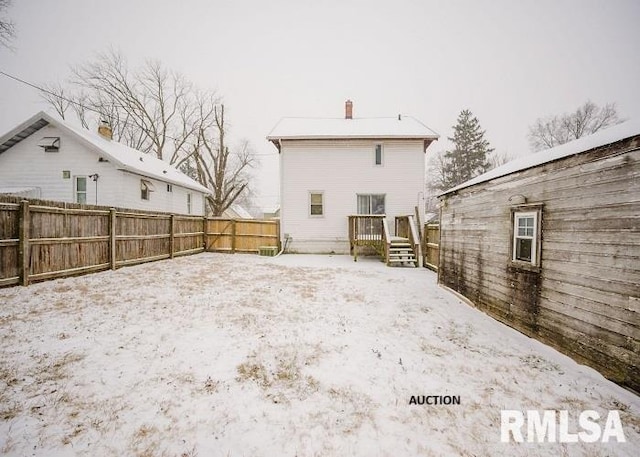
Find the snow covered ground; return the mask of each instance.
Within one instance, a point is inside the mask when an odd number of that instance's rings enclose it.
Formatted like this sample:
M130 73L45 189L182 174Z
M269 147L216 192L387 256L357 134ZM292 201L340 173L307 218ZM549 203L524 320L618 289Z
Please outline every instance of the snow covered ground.
M636 456L640 447L640 399L591 370L489 318L437 286L435 274L424 269L388 268L374 258L355 263L347 256L283 256L274 259L248 255L202 254L80 277L0 290L0 454L23 456L309 456L452 456L533 455ZM578 412L593 409L605 417L609 410L619 410L627 443L500 443L500 414L502 410L569 410L575 432ZM461 405L409 405L411 395L459 395Z

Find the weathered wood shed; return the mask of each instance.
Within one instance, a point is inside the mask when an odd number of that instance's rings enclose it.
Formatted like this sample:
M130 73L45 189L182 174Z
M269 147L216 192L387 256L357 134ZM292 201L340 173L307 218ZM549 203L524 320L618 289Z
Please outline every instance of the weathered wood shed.
M497 319L595 368L609 378L636 391L640 391L640 120L626 122L595 134L549 150L518 159L447 191L441 195L441 226L439 282L465 297L475 306Z

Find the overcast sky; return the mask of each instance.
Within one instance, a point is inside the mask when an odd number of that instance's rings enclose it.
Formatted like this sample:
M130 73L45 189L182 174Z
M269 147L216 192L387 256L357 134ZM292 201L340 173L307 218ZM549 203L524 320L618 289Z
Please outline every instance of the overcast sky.
M354 100L354 117L413 115L441 135L441 140L429 147L429 153L445 149L459 111L469 108L478 118L495 150L516 156L528 153L527 128L539 117L571 111L589 99L598 104L615 102L622 117L640 117L640 0L431 1L375 0L275 0L263 1L179 0L14 0L8 16L15 22L17 34L13 52L0 47L0 70L38 84L65 79L69 74L69 66L84 62L111 46L122 51L133 68L148 59L160 59L167 67L177 70L202 87L216 90L224 99L233 138L250 140L264 165L258 173L259 205L268 206L277 203L277 152L264 138L283 116L342 117L346 98ZM0 135L44 107L36 91L0 75Z

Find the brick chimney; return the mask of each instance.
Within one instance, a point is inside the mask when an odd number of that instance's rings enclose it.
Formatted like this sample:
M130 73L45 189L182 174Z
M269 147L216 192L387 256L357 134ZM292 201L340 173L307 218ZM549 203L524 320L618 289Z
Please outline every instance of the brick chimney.
M108 122L104 120L101 120L98 129L98 133L104 138L108 140L112 140L113 136L113 133L111 128Z
M345 103L345 119L352 119L353 117L353 103L351 100L347 100Z

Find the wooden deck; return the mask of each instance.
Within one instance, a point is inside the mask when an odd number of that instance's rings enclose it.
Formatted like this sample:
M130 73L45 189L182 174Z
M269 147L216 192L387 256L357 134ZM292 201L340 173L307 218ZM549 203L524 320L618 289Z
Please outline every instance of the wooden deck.
M359 214L349 216L349 233L350 251L356 262L362 248L375 250L377 254L381 256L387 265L411 263L418 267L419 245L419 239L413 221L413 216L404 216L396 217L396 236L391 236L386 215L369 215Z

